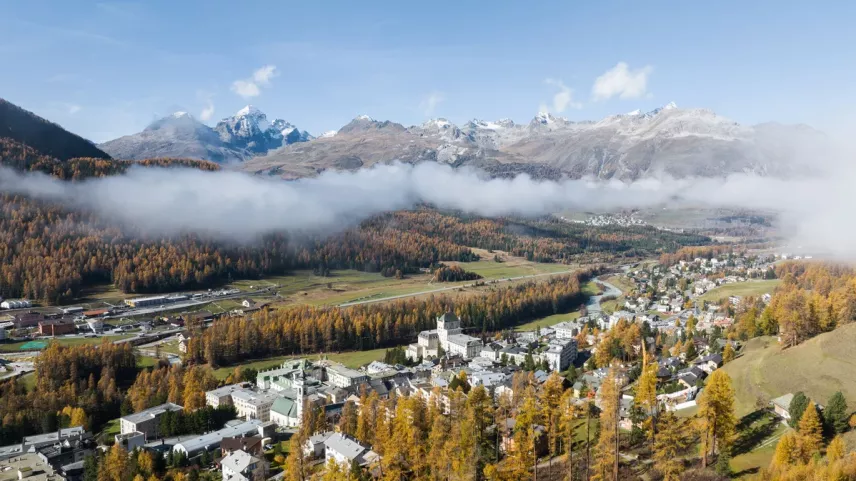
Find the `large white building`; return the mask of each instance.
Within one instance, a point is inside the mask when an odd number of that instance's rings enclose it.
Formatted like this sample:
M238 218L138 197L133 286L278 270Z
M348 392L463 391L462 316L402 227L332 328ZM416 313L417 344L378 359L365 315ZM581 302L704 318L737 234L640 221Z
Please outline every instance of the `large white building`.
M124 416L120 418L120 434L126 434L136 432L143 433L147 439L157 438L159 434L158 430L160 417L167 412L180 411L183 407L173 403L166 403L142 411Z
M577 354L577 343L575 339L556 339L551 341L543 355L553 371L563 371L567 369L575 359Z
M552 326L555 332L555 337L562 339L573 339L578 335L582 328L581 323L573 321L565 321Z
M232 392L231 397L238 416L247 420L256 419L260 420L264 422L270 421L270 411L274 401L278 398L278 394L274 392L257 392L246 389L239 389Z
M453 312L448 312L437 318L437 330L423 331L419 334L417 343L408 346L407 355L410 359L433 357L438 355L438 347L450 355L460 355L466 359L471 359L478 356L482 350L483 344L481 340L463 333L460 320Z
M348 368L341 364L327 361L325 368L328 383L334 386L342 388L348 388L368 381L368 377L366 373L358 371Z

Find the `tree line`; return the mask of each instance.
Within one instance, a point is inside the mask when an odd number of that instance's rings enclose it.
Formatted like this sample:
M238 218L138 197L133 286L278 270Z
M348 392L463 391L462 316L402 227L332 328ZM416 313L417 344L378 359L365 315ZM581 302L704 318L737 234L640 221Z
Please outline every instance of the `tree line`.
M541 283L529 282L492 290L484 295L455 300L447 296L432 296L428 299L409 299L386 303L361 304L342 308L337 307L293 306L257 313L245 318L216 320L210 328L192 336L185 359L191 362L225 366L248 358L260 358L286 354L302 354L348 350L365 350L398 345L411 340L421 331L435 328L435 317L450 310L454 311L462 321L463 326L472 334L494 332L534 319L558 313L569 312L583 303L585 298L580 289L580 283L600 271L593 269L566 276L557 276Z
M856 271L849 266L819 262L792 262L782 262L776 266L776 276L782 280L767 306L758 303L757 299L746 298L737 311L735 332L739 337L746 339L760 335L778 335L784 347L792 347L820 333L827 332L856 319Z

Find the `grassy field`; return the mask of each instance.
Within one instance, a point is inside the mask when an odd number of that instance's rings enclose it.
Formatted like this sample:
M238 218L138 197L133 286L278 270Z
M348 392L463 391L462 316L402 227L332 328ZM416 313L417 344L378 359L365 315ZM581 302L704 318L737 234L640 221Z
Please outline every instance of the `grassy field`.
M493 253L478 249L472 249L483 258L475 262L444 262L449 265L458 265L465 270L476 273L487 279L497 279L537 274L560 272L572 270L572 266L562 264L542 263L531 262L521 258L509 256L505 253L497 251ZM493 259L494 255L499 255L503 260L503 262L497 262Z
M739 416L753 411L756 400L760 397L767 400L789 393L800 391L824 405L833 393L840 390L850 400L856 399L856 378L852 375L856 367L856 361L851 353L856 341L856 324L848 324L828 333L821 334L795 347L783 350L773 337L762 337L748 341L737 359L723 367L732 379L736 395L736 409Z
M19 383L23 384L27 391L31 391L34 390L36 383L36 377L34 372L30 372L20 377L18 380Z
M352 368L357 368L376 360L383 360L386 349L376 349L365 351L357 351L329 354L325 355L329 360L341 363L346 366ZM315 355L295 356L282 356L252 361L231 366L223 367L214 370L214 376L221 380L226 378L233 372L236 367L250 368L260 370L276 367L287 359L300 358L315 359L319 359L320 355L314 354Z
M711 290L702 295L698 299L702 301L716 302L733 295L744 297L745 296L759 296L768 293L772 293L781 281L777 279L771 280L749 281L728 284Z
M78 337L68 338L63 337L59 338L53 339L48 338L40 339L48 343L54 341L64 346L81 345L96 345L102 343L102 338L88 338ZM25 344L29 341L26 341L18 342L0 344L0 352L15 352L20 351L21 346ZM121 334L123 335L109 336L107 339L114 341L131 337L135 334Z
M580 311L574 311L574 312L562 314L556 314L532 321L515 327L515 331L530 331L539 328L548 327L565 321L574 320L580 317Z
M758 411L745 416L738 425L738 435L734 442L731 466L732 470L735 474L734 479L750 478L762 468L769 466L774 454L776 445L780 437L790 429L779 421L773 414L767 411Z

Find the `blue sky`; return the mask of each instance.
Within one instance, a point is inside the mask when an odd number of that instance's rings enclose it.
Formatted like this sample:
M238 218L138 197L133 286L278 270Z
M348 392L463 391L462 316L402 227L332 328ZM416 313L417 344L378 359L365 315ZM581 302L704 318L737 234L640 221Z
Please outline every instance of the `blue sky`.
M189 1L102 2L29 0L0 2L0 57L5 67L0 78L0 96L98 142L141 130L154 119L182 109L213 124L251 102L272 117L281 117L315 134L338 128L360 113L409 125L440 115L460 124L472 118L530 120L541 107L572 119L598 119L608 114L650 109L674 100L680 107L706 107L742 123L773 121L809 124L831 132L850 121L856 103L855 2L718 1L714 2L409 2L405 1L337 2Z

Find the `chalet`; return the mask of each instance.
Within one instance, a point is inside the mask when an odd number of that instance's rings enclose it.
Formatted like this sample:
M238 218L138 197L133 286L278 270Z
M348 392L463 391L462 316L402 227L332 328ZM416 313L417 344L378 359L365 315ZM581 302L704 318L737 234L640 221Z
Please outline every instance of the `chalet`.
M701 369L695 366L678 372L678 382L687 388L696 387L699 381L704 379L707 375L707 373Z
M191 331L185 330L180 332L177 336L178 342L178 347L180 352L185 353L187 352L187 348L192 337Z
M259 468L264 469L264 464L262 460L242 450L236 450L221 460L222 478L223 481L247 481L252 478L256 478L255 473Z
M715 370L722 366L723 362L722 356L718 353L702 357L701 359L696 362L697 366L704 371L709 374Z
M776 398L775 398L770 401L770 405L772 406L774 413L780 417L784 422L788 422L791 418L789 410L792 401L794 396L792 393L788 393Z
M244 436L226 437L221 441L220 446L223 456L227 456L237 451L243 451L251 455L260 457L264 455L264 448L263 437L256 435L252 436Z

